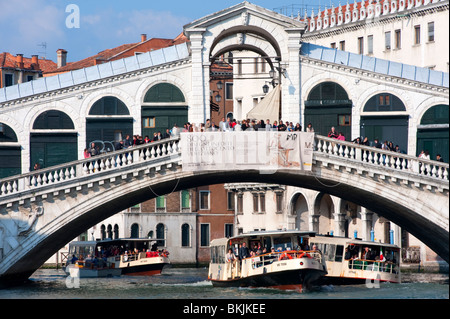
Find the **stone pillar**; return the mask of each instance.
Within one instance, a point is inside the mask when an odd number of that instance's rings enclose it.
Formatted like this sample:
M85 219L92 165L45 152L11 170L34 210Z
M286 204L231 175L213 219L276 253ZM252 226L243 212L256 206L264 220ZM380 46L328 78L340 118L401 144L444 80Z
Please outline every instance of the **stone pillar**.
M336 236L344 236L345 234L345 230L346 214L344 213L338 213L334 215L336 216L335 217L334 221L335 225L334 234Z
M373 225L372 224L373 216L373 212L369 211L364 207L361 207L361 211L362 229L361 236L362 240L369 241L370 241L371 238L370 233L372 229Z
M186 34L190 41L191 46L190 47L192 59L192 82L191 97L189 103L189 109L188 120L192 123L199 125L201 123L205 123L206 119L210 117L209 94L209 61L204 59L204 39L203 35L207 28L194 28L192 29L187 29Z
M300 96L301 92L300 83L300 59L299 52L301 45L301 37L305 30L302 28L290 28L285 30L288 34L288 57L282 57L281 68L287 70L280 75L281 81L281 87L282 91L281 98L281 120L286 121L292 121L295 123L301 123Z
M317 233L319 233L319 224L320 214L315 214L310 212L309 217L309 222L310 226L309 227L309 231L313 231Z

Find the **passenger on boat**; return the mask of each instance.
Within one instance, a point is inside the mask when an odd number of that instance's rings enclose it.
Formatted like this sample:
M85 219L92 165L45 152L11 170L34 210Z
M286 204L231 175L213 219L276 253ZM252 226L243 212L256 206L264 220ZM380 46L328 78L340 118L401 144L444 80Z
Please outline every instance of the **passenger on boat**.
M226 262L228 263L233 262L237 259L236 258L231 248L230 249L229 247L228 252L226 255Z
M78 260L78 259L73 253L71 260L71 264L75 264Z
M346 248L345 251L344 259L347 260L353 259L352 258L352 253L348 250L350 249Z
M365 247L364 249L363 258L361 259L368 260L373 260L373 256L371 250L370 251L369 247Z
M240 260L250 257L250 253L248 247L247 247L245 242L244 242L239 250L239 258Z

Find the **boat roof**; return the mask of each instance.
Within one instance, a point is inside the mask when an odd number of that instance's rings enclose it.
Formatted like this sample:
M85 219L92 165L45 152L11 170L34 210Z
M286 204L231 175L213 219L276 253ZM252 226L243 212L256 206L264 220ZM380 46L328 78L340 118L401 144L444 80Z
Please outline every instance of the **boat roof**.
M238 239L246 239L244 238L252 239L265 236L289 236L294 235L306 237L312 237L316 236L316 232L310 231L288 230L275 230L273 231L255 231L246 233L231 237L215 239L211 241L210 246L225 245L228 241L232 241Z
M352 244L356 245L371 246L380 246L390 248L399 248L397 245L372 241L366 241L356 238L351 238L338 236L328 235L317 234L314 241L317 242L338 243L352 245Z

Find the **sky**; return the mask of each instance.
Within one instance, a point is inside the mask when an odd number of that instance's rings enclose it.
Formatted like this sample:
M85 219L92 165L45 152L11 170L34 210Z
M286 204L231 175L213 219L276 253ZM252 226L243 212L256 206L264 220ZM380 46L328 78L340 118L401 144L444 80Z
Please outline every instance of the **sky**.
M184 25L210 14L227 8L242 2L242 0L140 0L0 0L0 52L8 52L14 55L20 53L27 57L36 54L56 62L56 50L63 49L68 50L67 61L72 62L94 55L103 50L115 47L122 44L139 42L141 34L146 33L148 38L174 38L182 32ZM254 0L249 2L280 13L280 8L296 8L300 6L308 6L309 15L313 5L316 12L318 4L323 9L334 1L339 6L339 0Z

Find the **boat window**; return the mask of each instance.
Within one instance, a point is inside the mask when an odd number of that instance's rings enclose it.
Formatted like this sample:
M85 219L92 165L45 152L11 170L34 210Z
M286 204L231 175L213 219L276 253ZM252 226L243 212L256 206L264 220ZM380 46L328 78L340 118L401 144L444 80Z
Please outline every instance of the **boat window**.
M292 246L291 239L288 237L277 237L273 239L275 251L279 249L277 248L281 248L283 250L290 249L294 248Z
M225 263L225 246L221 245L222 246L215 246L211 247L211 263Z
M343 245L337 245L336 249L335 260L337 262L342 262L343 252L343 247L344 249Z

